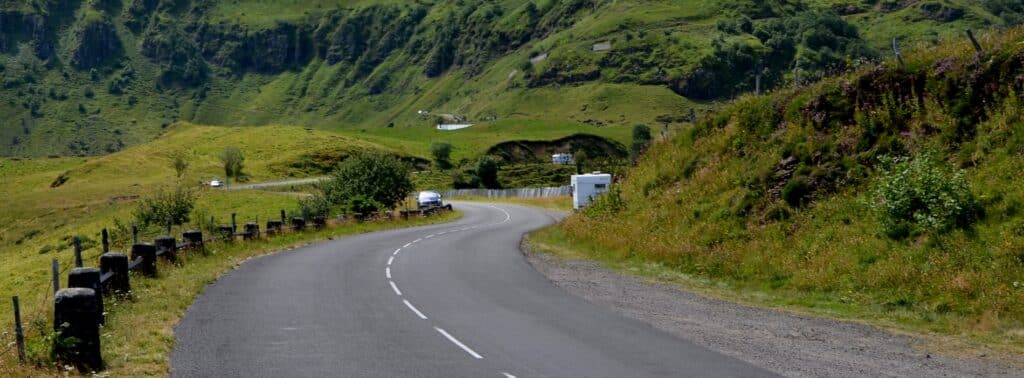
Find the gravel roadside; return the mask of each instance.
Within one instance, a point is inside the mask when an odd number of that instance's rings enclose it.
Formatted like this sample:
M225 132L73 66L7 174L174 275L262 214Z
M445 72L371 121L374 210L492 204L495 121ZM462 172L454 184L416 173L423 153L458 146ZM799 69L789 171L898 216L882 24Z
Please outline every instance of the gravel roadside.
M531 253L524 242L523 248L529 262L558 286L589 301L610 307L625 316L646 322L657 328L707 347L791 377L940 376L973 376L1024 377L1024 370L998 362L991 358L963 359L942 356L920 349L923 341L911 336L897 335L878 328L856 323L832 320L746 306L704 297L669 285L653 283L612 271L593 261L571 261L545 254Z

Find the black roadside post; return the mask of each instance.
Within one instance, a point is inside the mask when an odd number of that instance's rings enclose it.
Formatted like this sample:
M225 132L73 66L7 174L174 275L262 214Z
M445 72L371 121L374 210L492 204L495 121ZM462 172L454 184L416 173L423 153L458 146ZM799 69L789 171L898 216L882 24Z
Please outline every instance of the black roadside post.
M138 230L137 226L133 224L131 227L132 234L133 240L133 244L137 244L139 243L138 234Z
M231 216L232 221L231 223L232 231L237 233L237 226L236 217L236 213L232 213Z
M286 215L286 211L282 209L280 212L281 219L280 220L282 225L286 224L287 222Z
M96 298L99 323L105 325L105 318L103 314L104 310L101 283L101 270L97 268L78 267L71 270L68 279L68 288L81 288L92 289Z
M14 312L15 326L16 346L18 350L18 355L20 363L24 364L27 360L26 358L24 334L23 331L21 317L19 299L18 295L12 297Z
M190 230L182 233L183 239L186 243L188 248L192 250L202 250L204 247L202 232L197 230Z
M86 288L70 288L57 291L54 301L54 330L57 334L57 339L53 345L53 351L59 359L75 366L83 373L99 371L103 369L103 364L100 349L100 331L99 304L94 290ZM67 342L73 340L78 342Z
M144 276L154 277L157 273L157 267L156 263L157 253L155 244L141 243L132 246L131 255L134 266L137 262L137 269L139 269Z
M108 279L102 283L103 292L124 295L128 294L130 291L129 260L127 255L120 253L105 253L100 258L100 270L103 275L111 274Z
M234 233L233 229L231 225L223 225L218 227L218 232L224 242L234 242Z
M155 239L154 243L157 249L157 255L163 257L168 260L172 262L176 262L177 244L176 239L172 236L164 236Z

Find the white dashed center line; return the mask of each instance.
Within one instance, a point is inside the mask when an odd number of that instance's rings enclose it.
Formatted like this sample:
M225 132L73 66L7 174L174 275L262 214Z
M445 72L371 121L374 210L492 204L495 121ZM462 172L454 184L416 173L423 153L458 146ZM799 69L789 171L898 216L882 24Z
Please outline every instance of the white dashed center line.
M458 346L466 352L476 359L482 359L483 357L479 354L458 340L448 333L443 329L438 327L434 327L437 331L447 338L450 341Z
M428 318L407 300L403 299L404 304L419 317L424 320L427 320Z
M396 295L403 296L396 283L392 280L392 276L390 267L403 248L409 248L414 244L424 240L452 233L460 232L478 229L481 225L475 226L468 226L457 229L453 229L428 235L423 238L419 238L406 244L401 248L396 249L388 259L385 274L390 284ZM483 360L483 356L467 346L443 329L435 326L434 328L443 336L474 358ZM403 298L402 301L406 306L422 320L428 320L428 318L408 300ZM502 211L506 216L504 220L500 222L483 225L484 227L503 224L510 221L511 216L506 210L493 206L487 206ZM507 372L502 371L501 374L507 378L515 378L517 377Z

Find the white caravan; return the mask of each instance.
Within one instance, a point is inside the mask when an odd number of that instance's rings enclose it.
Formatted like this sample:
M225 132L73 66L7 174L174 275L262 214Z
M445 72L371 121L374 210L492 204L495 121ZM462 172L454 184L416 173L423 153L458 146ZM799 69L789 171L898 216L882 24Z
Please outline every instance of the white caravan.
M593 199L609 190L612 182L612 176L609 174L603 174L599 172L595 172L590 174L574 175L571 177L571 181L573 197L573 205L574 209L578 210L588 205Z

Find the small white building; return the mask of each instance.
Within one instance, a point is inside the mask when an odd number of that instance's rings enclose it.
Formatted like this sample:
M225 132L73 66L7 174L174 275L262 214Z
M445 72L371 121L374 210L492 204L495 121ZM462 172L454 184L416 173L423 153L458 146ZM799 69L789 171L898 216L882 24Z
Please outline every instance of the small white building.
M612 176L609 174L603 174L599 172L595 172L590 174L572 175L571 180L573 199L573 207L577 210L587 206L593 199L608 191L612 182Z
M552 163L556 165L569 165L574 163L572 155L567 153L557 153L552 155Z

